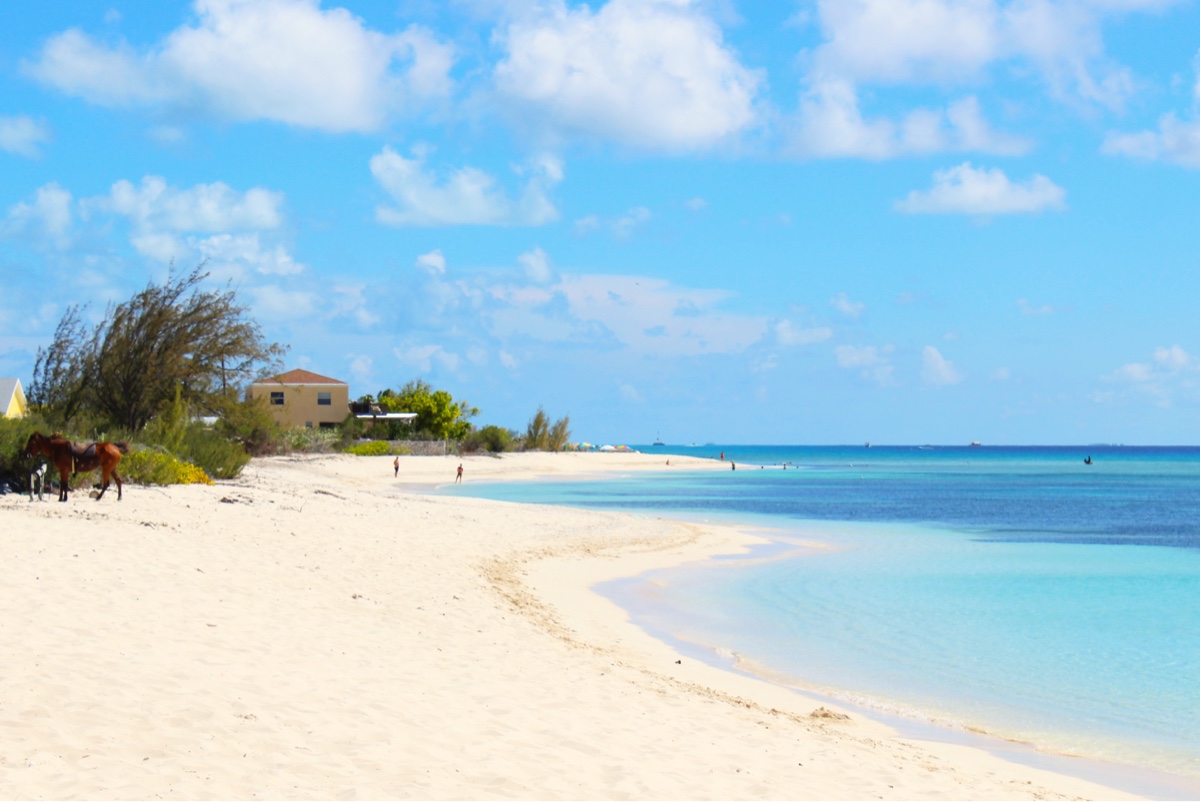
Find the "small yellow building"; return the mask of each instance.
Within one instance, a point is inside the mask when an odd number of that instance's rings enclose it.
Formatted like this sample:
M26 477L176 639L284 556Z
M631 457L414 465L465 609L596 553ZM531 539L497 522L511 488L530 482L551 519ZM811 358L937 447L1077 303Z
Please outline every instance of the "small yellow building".
M28 413L28 403L19 380L15 378L0 378L0 416L7 418L22 418Z
M333 428L342 422L349 413L349 384L302 369L296 369L252 384L248 392L249 399L264 398L268 408L279 427Z

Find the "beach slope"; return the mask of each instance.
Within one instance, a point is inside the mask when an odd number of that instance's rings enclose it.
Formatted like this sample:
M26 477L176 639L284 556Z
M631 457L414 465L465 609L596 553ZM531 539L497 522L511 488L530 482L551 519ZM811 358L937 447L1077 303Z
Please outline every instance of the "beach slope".
M451 482L460 461L469 480L683 469L684 459L622 454L532 455L489 458L404 457L396 479L390 457L325 456L254 460L240 479L210 487L126 488L124 502L76 495L66 504L0 497L0 543L6 568L0 587L0 789L13 798L413 798L1022 799L1127 798L1112 789L1012 763L967 746L909 740L855 713L823 708L798 694L684 657L630 625L616 606L587 589L595 581L744 548L752 536L730 528L412 492L413 487Z

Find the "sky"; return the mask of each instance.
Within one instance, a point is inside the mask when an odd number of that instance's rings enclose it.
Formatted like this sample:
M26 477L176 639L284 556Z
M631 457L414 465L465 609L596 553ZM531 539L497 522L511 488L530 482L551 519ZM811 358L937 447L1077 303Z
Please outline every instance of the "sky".
M269 340L289 346L285 364L347 381L353 398L421 378L481 409L474 423L522 429L540 405L553 418L569 414L575 439L599 443L924 444L1200 444L1200 4L1191 0L622 0L591 3L490 0L77 0L0 6L0 374L29 382L36 356L69 305L85 304L88 321L147 285L204 262L210 287L232 287Z

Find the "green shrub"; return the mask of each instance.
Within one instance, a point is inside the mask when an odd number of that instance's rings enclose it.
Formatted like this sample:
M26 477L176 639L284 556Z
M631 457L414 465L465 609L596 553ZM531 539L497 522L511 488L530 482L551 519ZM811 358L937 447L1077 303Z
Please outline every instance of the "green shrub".
M382 456L390 454L390 445L387 441L374 440L362 443L357 443L348 447L346 452L359 456Z
M118 466L118 471L125 480L146 485L201 484L212 484L212 481L203 469L193 464L182 461L167 452L151 448L143 448L134 451L124 457Z
M340 432L336 429L306 428L297 427L285 431L283 435L284 442L289 450L307 453L327 453L334 450L340 439Z
M37 430L50 435L50 429L38 415L32 414L24 418L11 419L0 417L0 481L6 481L21 490L27 490L29 474L41 461L49 461L39 455L28 459L23 458L23 451L30 435Z

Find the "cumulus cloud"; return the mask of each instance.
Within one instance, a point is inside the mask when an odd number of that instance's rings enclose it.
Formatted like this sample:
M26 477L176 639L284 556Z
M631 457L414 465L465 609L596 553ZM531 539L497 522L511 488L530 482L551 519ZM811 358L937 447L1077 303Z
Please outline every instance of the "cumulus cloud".
M890 344L881 347L869 346L840 345L833 350L839 367L858 371L861 376L877 383L882 386L891 386L895 384L893 376L894 368L890 360L890 355L894 349Z
M828 327L818 327L802 328L787 320L782 320L775 324L774 329L777 341L782 345L789 346L798 346L809 345L830 340L833 335L833 330Z
M543 287L493 285L486 294L489 303L483 314L491 334L503 340L519 336L547 342L569 342L607 348L624 348L640 355L673 357L720 353L737 353L763 338L768 329L766 319L723 311L720 305L734 295L728 291L680 287L660 278L591 274L562 276L555 284Z
M1017 301L1017 305L1020 310L1022 315L1029 316L1040 316L1049 315L1054 313L1054 307L1048 304L1042 304L1040 305L1032 303L1026 299L1022 298Z
M1162 161L1193 169L1200 169L1200 120L1181 121L1171 112L1160 118L1157 130L1149 130L1133 133L1122 133L1110 132L1105 139L1101 149L1106 153L1151 161Z
M72 194L52 181L36 190L31 201L17 203L10 208L3 228L8 235L25 234L44 238L58 247L64 247L69 241L74 218Z
M1177 344L1169 347L1162 346L1155 348L1150 361L1127 363L1103 378L1108 382L1123 386L1130 393L1151 398L1158 406L1169 407L1177 395L1184 394L1195 397L1200 393L1200 362Z
M554 271L548 255L539 247L534 247L533 249L518 256L518 262L522 267L527 278L535 283L543 284L552 280L554 276Z
M1029 213L1064 209L1066 192L1043 175L1036 174L1026 183L1014 183L999 169L974 168L968 162L959 166L935 172L933 178L933 187L926 191L912 191L905 199L894 203L894 209L909 214L954 214L987 215Z
M856 319L865 311L865 305L861 302L851 300L845 292L840 292L830 300L830 305L838 311L847 316Z
M262 188L252 188L241 194L221 181L182 189L171 186L160 176L145 176L137 187L127 179L114 183L108 195L86 200L84 207L90 211L100 210L126 217L142 231L200 232L221 232L233 230L270 229L278 227L282 220L283 194Z
M213 273L224 273L223 266L244 265L263 275L294 275L305 271L305 265L296 261L282 244L263 245L258 232L243 234L221 234L201 239L189 237L188 246L194 248L205 258L209 260Z
M446 270L446 261L441 249L436 249L428 253L419 255L416 260L416 266L423 271L433 276L440 276L445 274Z
M40 145L48 141L50 137L49 129L45 124L25 115L11 116L0 115L0 150L17 155L34 158L40 154Z
M453 49L416 25L394 35L371 31L345 8L322 9L318 0L194 0L196 23L179 27L154 46L141 53L126 43L106 44L75 28L49 38L36 60L23 65L26 72L44 84L104 107L200 108L219 117L235 121L263 119L331 131L371 131L379 129L391 113L428 98L445 96L453 89L448 73L453 63Z
M432 370L435 364L444 369L451 371L455 370L461 362L459 355L446 351L441 345L424 343L410 342L393 349L393 354L401 365L407 368L426 373Z
M517 198L510 197L491 174L473 167L456 168L440 177L426 169L427 150L418 147L411 158L407 158L386 147L370 160L370 169L376 180L392 199L393 205L381 205L376 208L376 219L382 224L396 226L493 225L541 225L558 219L560 213L549 197L549 190L563 178L561 162L552 157L543 157L520 169L518 175L527 179Z
M885 118L867 119L862 113L856 88L850 81L836 79L818 82L806 92L792 126L788 148L794 155L804 158L860 158L880 160L902 156L946 152L976 152L1000 155L1013 155L1028 152L1033 146L1027 139L993 130L983 115L979 101L972 95L949 104L945 109L917 109L896 120Z
M720 28L706 13L704 4L690 0L610 0L595 10L584 4L572 8L560 0L551 0L534 13L516 19L499 32L498 39L506 54L494 70L495 86L504 103L518 114L533 109L524 119L535 119L549 135L593 137L650 149L685 150L709 147L749 128L755 121L754 101L761 77L741 64L724 42Z
M931 386L944 386L956 384L962 381L962 375L949 360L944 357L936 347L926 345L923 351L921 376L924 383Z
M1133 91L1134 81L1129 70L1106 55L1101 27L1106 17L1137 11L1156 10L1171 4L1172 0L1061 0L818 0L816 19L824 39L811 56L813 75L818 81L835 78L858 84L929 84L950 85L986 79L989 70L1002 63L1012 63L1022 70L1034 69L1056 97L1119 109Z

